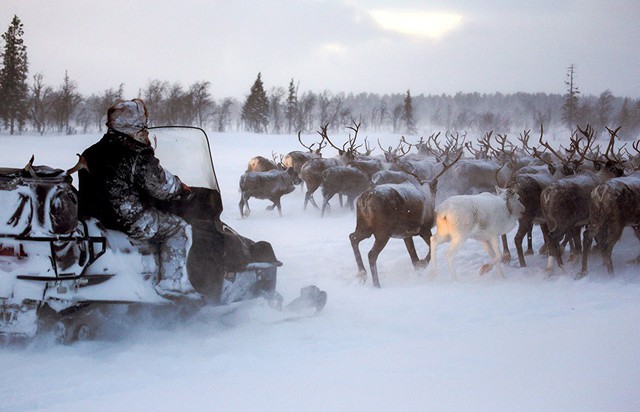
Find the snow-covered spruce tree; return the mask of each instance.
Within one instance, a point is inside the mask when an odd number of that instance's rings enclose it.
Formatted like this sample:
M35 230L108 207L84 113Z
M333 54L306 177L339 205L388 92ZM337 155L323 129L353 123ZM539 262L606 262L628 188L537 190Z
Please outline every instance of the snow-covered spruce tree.
M578 99L579 91L577 86L575 83L575 65L571 64L567 69L567 80L564 82L567 87L567 93L564 98L564 102L562 108L562 119L566 126L572 131L576 128L576 123L578 112L579 103Z
M405 95L403 108L401 118L404 123L406 133L411 134L415 134L417 133L414 116L413 107L412 96L411 98L410 90L407 90L406 97Z
M269 105L267 96L261 78L261 73L258 73L257 78L251 88L250 94L247 98L242 108L241 120L245 123L245 129L256 133L266 133L269 122Z
M297 92L298 94L298 87L294 85L294 79L292 78L289 84L288 89L288 94L286 102L285 115L286 122L287 126L287 133L292 133L298 130L297 124L298 104Z
M14 134L16 130L21 130L25 123L28 113L28 109L29 87L27 83L28 70L27 49L22 39L23 33L23 25L18 17L14 15L11 23L8 29L2 36L5 43L1 56L3 65L0 69L0 115L4 122L5 127L9 128L10 134Z

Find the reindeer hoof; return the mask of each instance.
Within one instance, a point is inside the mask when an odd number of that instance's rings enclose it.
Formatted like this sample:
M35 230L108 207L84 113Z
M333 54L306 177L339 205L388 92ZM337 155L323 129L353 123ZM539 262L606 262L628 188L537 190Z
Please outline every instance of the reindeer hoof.
M492 264L483 264L480 270L480 277L489 271L490 271L493 266Z
M509 253L504 253L502 257L502 263L509 263L511 259L511 254Z
M579 271L574 278L575 280L579 280L587 276L587 272L585 271Z
M365 271L359 271L357 274L357 276L360 281L363 285L366 283L367 276L367 272Z
M553 268L545 267L544 271L545 277L545 278L549 279L553 277L554 277L555 273Z
M526 256L530 256L534 255L534 251L530 249L526 250L528 251L525 251L524 255Z
M423 260L419 260L414 263L414 269L417 270L426 268L428 264L428 260L426 259L421 259Z

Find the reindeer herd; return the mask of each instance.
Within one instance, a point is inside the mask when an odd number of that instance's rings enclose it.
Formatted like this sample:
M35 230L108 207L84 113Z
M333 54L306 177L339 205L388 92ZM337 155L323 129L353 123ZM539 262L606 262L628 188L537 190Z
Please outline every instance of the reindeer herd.
M530 131L521 132L515 144L504 135L489 132L475 141L468 140L466 134L436 134L412 144L402 137L397 146L385 148L378 142L383 154L375 157L366 137L361 145L358 141L359 124L353 122L346 142L340 148L328 137L327 126L319 128L320 141L309 145L304 144L299 133L297 138L306 151L293 151L279 158L272 152L272 160L259 156L252 158L240 180L241 199L239 205L241 217L247 217L250 212L248 201L251 197L270 200L282 216L280 197L294 191L296 185L303 185L305 192L303 208L307 209L309 203L324 216L334 195L346 198L346 204L356 214L356 228L349 236L361 280L366 281L367 272L359 248L360 241L373 236L375 241L367 256L373 285L380 288L377 266L377 257L391 238L402 238L415 269L426 267L431 277L437 274L436 250L440 243L450 242L446 255L448 271L455 280L454 253L469 239L480 241L492 260L480 268L480 275L494 268L503 277L502 264L511 260L506 234L518 227L513 239L520 267L526 267L525 255L533 254L532 233L534 226L539 226L545 243L539 252L548 255L545 271L551 275L557 267L565 274L563 252L568 244L571 260L582 254L582 263L576 279L587 275L589 257L594 239L608 273L613 274L612 250L626 226L631 226L640 241L640 140L628 147L617 140L617 130L608 129L609 139L604 148L596 142L594 130L588 126L573 133L567 146L554 147L545 140L542 126L536 144L530 143ZM420 236L429 247L427 257L419 259L413 239ZM322 150L329 145L339 152L335 157L323 157ZM313 195L321 187L322 205L316 203ZM526 235L527 251L522 247ZM631 262L640 263L640 255Z

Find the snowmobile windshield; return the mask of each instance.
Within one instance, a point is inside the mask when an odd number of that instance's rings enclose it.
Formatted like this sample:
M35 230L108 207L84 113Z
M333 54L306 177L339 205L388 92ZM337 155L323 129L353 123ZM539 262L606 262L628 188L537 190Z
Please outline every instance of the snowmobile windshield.
M206 133L201 128L172 126L173 127L155 127L149 128L149 137L155 147L155 153L163 168L180 177L183 182L192 187L202 187L219 191L217 180L213 166L209 143Z

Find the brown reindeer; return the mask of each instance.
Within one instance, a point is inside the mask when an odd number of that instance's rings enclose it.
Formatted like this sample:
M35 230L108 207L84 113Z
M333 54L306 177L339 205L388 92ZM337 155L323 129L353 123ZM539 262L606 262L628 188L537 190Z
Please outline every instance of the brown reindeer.
M270 200L273 204L267 207L268 211L277 208L280 217L282 216L281 203L281 197L294 191L294 183L297 178L293 169L289 168L285 170L279 170L275 169L264 172L246 172L241 176L239 184L241 195L239 206L240 213L243 218L249 216L251 212L248 201L251 198L263 199Z
M371 186L371 181L365 173L356 167L348 166L336 166L326 169L322 174L322 188L323 202L320 216L324 218L325 210L330 207L329 202L333 196L337 194L346 196L348 205L350 210L354 210L354 204L355 198Z
M356 201L356 216L357 220L355 231L349 237L359 271L359 275L364 282L366 278L366 272L359 249L359 242L373 235L375 239L374 244L368 254L368 259L373 283L375 287L380 287L377 266L377 258L388 242L391 237L403 239L413 265L417 269L426 265L432 256L430 251L425 260L419 260L412 236L420 236L429 246L431 235L431 230L435 223L435 199L439 177L460 159L461 154L450 164L443 163L442 171L429 182L422 181L417 185L412 183L390 184L376 186L362 193Z
M297 175L300 176L302 166L309 160L313 158L321 158L322 156L321 150L328 144L326 143L322 144L322 139L318 144L318 148L316 149L312 148L317 144L305 145L302 141L300 132L298 132L298 140L302 146L306 148L307 152L301 151L292 151L285 155L281 162L285 168L292 167Z
M622 175L623 169L619 167L618 163L609 159L604 166L596 162L596 171L589 170L557 180L545 188L541 194L541 208L548 227L547 239L548 243L548 262L546 268L546 272L552 272L554 260L564 272L564 266L561 254L562 250L560 244L563 238L576 239L575 246L580 253L580 234L582 227L589 222L589 205L592 190L600 184L613 177L618 177ZM575 159L570 155L571 162L579 165L583 163L594 141L594 133L592 128L588 126L585 130L578 128L583 137L572 138L572 146L579 157ZM581 139L586 139L585 144L581 148Z
M353 128L349 127L350 129L355 130L356 134L352 139L350 135L348 142L345 143L341 149L335 146L330 140L327 133L328 123L325 126L321 126L319 133L322 139L338 150L338 156L331 158L316 158L308 160L302 167L300 171L300 177L305 183L307 189L305 194L304 207L305 211L309 202L317 209L320 209L313 197L314 192L322 185L322 175L325 170L331 167L348 165L349 161L355 158L355 154L357 149L356 144L357 133L359 125Z
M620 238L625 227L632 226L636 235L640 241L640 168L634 166L634 172L627 176L614 178L599 185L591 192L589 210L589 222L585 229L583 237L583 245L582 266L577 278L587 276L588 257L591 249L592 240L595 239L603 257L603 262L609 274L613 274L612 250ZM619 128L614 131L607 129L614 137ZM640 255L634 262L640 262ZM615 159L620 162L620 157ZM638 149L635 143L634 148Z
M625 227L631 225L640 241L640 171L628 176L615 178L599 185L591 192L589 215L589 221L583 236L583 245L582 266L577 278L581 278L587 275L588 258L593 238L595 239L603 257L603 262L609 274L613 274L612 250L620 238ZM640 260L640 256L636 261Z
M563 172L574 172L566 168L559 167L544 156L548 148L552 149L547 143L542 140L544 131L541 125L540 134L540 146L536 147L529 146L529 132L525 131L519 138L523 145L523 150L533 158L537 159L543 166L532 166L520 168L514 178L506 185L516 192L525 208L524 212L518 220L518 229L514 239L520 267L526 267L525 255L533 255L532 236L532 229L535 224L540 225L544 237L548 231L540 204L541 192L560 177L564 177ZM506 235L503 235L504 262L510 260L510 254L506 240ZM527 252L524 252L522 244L525 234L527 238ZM561 163L566 159L560 158ZM541 145L545 150L540 150Z

